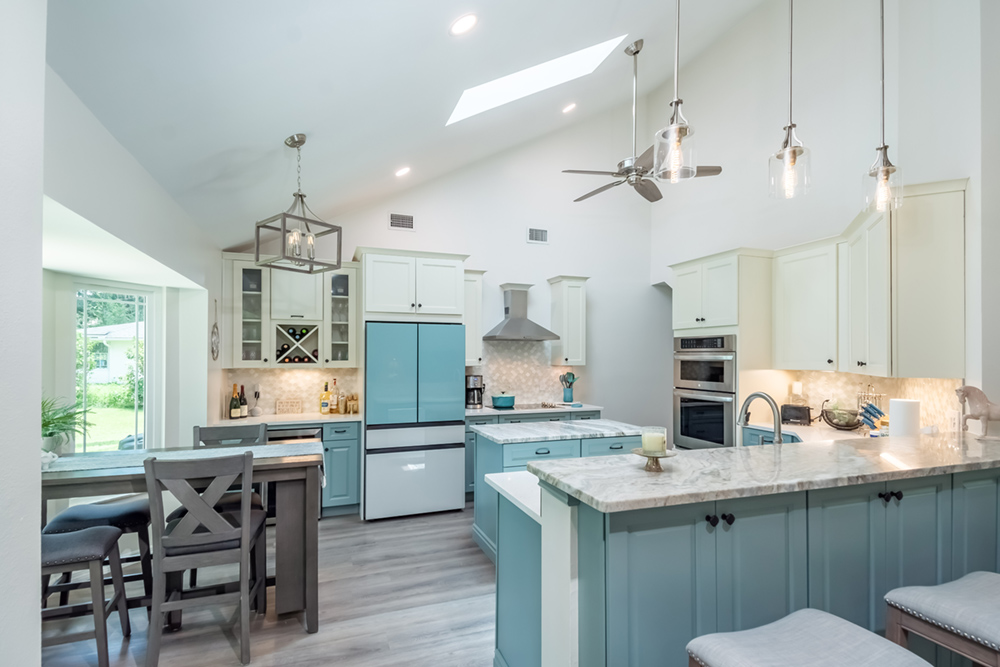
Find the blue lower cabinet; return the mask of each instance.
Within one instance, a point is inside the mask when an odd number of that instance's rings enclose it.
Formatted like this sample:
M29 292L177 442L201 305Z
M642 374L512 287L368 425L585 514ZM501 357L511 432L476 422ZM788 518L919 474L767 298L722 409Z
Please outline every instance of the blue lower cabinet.
M742 442L743 446L753 446L767 444L774 444L774 434L773 430L759 427L742 427ZM802 439L796 434L792 432L783 432L783 442L788 443L801 443Z
M504 471L503 461L504 457L503 446L477 434L476 438L475 471L475 490L473 538L490 559L496 562L497 524L497 512L499 493L485 482L485 475Z
M494 664L509 667L541 667L541 526L505 498L500 496L498 510L498 539L496 598L496 652Z
M498 423L503 424L529 423L540 422L548 422L571 421L571 415L567 413L545 413L537 414L513 413L511 414L504 414L499 416Z
M641 447L641 436L627 436L620 438L595 438L583 439L581 442L581 457L618 455L630 453L633 448Z
M1000 535L1000 470L995 469L954 474L953 479L952 506L953 510L952 541L952 578L956 579L975 571L987 571L1000 572L1000 553L997 548Z
M475 489L475 445L476 437L475 433L467 432L465 438L465 459L466 493L474 493Z
M557 441L532 442L503 445L503 468L526 466L528 462L533 461L580 457L581 447L581 440L561 440Z
M584 412L575 412L571 413L572 420L592 420L601 418L601 413L598 411L588 411Z
M359 504L360 458L360 445L358 439L353 440L340 440L324 441L324 468L326 479L326 485L322 492L322 507L330 507Z

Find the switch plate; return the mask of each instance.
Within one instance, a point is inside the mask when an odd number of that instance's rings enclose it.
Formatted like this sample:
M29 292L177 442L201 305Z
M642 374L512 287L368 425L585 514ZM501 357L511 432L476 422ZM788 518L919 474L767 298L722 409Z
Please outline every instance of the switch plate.
M947 430L950 432L956 432L960 430L961 419L962 415L961 411L957 410L949 410L947 413Z

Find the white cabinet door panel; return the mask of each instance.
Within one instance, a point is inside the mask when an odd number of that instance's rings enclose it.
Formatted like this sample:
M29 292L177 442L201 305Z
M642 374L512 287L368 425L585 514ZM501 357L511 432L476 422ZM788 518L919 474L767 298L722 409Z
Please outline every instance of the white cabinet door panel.
M774 261L774 359L776 368L788 370L836 370L837 324L837 246L833 242L826 246L777 257Z
M864 374L886 377L890 375L890 324L891 320L890 301L890 241L888 216L882 216L866 229L867 243L868 353L865 366L861 369Z
M562 337L564 358L563 363L570 365L586 365L586 309L585 288L582 283L569 283L565 286L564 299L564 310L565 333Z
M464 307L464 271L461 261L418 258L415 261L416 272L416 312L423 314L461 315Z
M482 364L483 347L482 316L482 276L476 273L466 273L464 280L464 306L463 321L465 328L466 342L465 346L466 352L465 366L478 366Z
M278 269L270 270L271 301L270 305L271 319L298 319L317 321L323 319L323 275L309 275Z
M673 329L688 329L702 326L700 321L702 298L702 265L696 265L682 269L676 270L674 276L672 297Z
M416 258L410 257L366 254L364 258L364 274L365 310L369 312L400 313L415 313L416 295Z
M734 256L703 264L702 295L701 326L728 326L738 324L739 309L738 292L738 276L739 258Z

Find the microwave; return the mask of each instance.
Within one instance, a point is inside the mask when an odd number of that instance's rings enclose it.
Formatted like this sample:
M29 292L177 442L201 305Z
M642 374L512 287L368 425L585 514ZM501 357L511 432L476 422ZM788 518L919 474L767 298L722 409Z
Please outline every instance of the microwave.
M734 335L722 335L718 336L686 337L674 338L674 388L679 389L732 393L736 392L736 352Z

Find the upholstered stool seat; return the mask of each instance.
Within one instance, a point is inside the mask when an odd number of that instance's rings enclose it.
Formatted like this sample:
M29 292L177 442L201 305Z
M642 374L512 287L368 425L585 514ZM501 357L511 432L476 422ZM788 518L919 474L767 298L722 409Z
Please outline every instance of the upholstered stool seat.
M121 529L124 533L147 528L150 521L149 499L145 496L131 496L125 498L99 503L74 505L63 511L49 522L43 530L43 534L67 533L97 526L111 526Z
M120 529L106 526L88 528L68 534L43 535L41 543L42 567L51 567L61 565L84 563L93 560L103 560L115 545L122 533Z
M929 663L897 645L854 624L822 611L811 609L803 609L772 623L750 630L706 635L693 639L687 646L691 664L706 667L787 667L805 665L812 667L927 667Z

